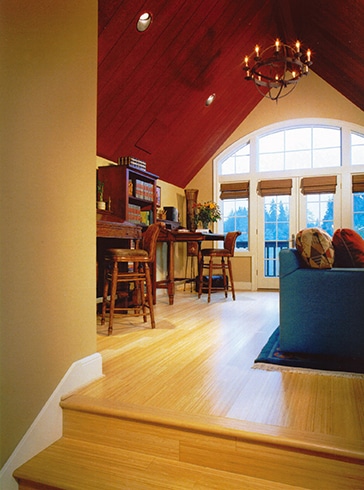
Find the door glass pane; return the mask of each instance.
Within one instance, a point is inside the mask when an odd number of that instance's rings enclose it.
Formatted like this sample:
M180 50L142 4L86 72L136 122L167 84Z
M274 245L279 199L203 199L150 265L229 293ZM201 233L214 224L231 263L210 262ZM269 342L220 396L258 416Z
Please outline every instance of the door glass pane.
M354 230L358 233L364 238L364 192L360 193L353 193L353 226Z
M334 232L334 194L315 194L306 196L306 227L318 227L322 229L328 233L332 236Z
M289 223L290 219L289 196L268 196L264 198L264 277L279 277L279 253L281 249L289 247Z

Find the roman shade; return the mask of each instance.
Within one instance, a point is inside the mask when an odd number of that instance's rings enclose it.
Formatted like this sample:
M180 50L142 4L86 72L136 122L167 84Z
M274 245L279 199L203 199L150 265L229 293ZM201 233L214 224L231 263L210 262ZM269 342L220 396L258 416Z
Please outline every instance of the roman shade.
M355 174L353 175L352 176L352 192L355 193L360 192L364 192L364 174Z
M259 181L257 187L257 192L259 196L263 197L267 196L282 195L291 195L292 191L292 179L281 179L277 180L267 180Z
M329 176L306 177L301 179L301 193L304 195L312 194L331 193L335 193L337 184L337 175Z
M220 200L228 199L249 198L249 181L243 181L245 182L222 183L220 187Z

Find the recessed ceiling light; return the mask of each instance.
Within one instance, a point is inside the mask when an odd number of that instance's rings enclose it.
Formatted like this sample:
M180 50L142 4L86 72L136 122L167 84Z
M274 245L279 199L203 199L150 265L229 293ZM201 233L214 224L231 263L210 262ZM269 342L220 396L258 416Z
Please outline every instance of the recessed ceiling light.
M214 93L212 94L206 99L205 104L207 106L211 105L214 100L215 100L216 94Z
M145 13L141 14L137 22L137 29L139 32L143 32L148 29L152 21L152 15L148 12L143 12Z

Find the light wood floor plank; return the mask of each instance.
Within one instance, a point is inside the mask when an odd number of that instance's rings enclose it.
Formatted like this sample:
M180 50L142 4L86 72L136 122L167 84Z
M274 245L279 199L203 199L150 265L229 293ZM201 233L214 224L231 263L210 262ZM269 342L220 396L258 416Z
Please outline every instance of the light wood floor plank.
M310 433L331 435L358 442L364 440L364 379L285 372L271 372L252 369L254 359L278 324L278 292L237 292L237 301L227 300L217 293L208 305L204 296L199 301L194 293L177 291L174 306L169 305L167 295L160 292L156 307L157 328L152 330L139 319L117 316L113 337L106 337L106 327L98 326L98 347L103 357L105 378L82 390L81 394L93 397L104 397L117 402L186 412L191 414L220 416L289 428Z
M97 343L102 356L105 376L64 399L61 404L64 411L64 438L17 471L18 477L24 479L23 490L49 489L54 482L65 482L60 488L69 490L126 488L130 490L147 488L194 489L263 489L358 490L364 486L364 377L333 376L252 369L254 360L278 323L278 292L238 292L235 302L216 293L208 305L204 296L199 301L194 293L178 291L173 306L169 305L167 294L159 292L156 308L156 329L152 329L140 319L117 314L112 337L107 337L107 326L98 325ZM49 487L27 485L33 474L38 475Z

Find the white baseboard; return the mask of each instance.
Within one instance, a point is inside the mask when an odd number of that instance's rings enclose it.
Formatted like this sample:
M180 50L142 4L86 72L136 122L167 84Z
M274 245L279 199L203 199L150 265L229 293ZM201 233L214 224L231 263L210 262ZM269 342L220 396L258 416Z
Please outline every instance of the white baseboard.
M3 490L18 490L18 486L12 475L14 470L44 449L57 440L62 436L62 410L59 404L62 397L66 396L71 392L101 377L102 375L102 359L101 354L96 353L73 363L24 436L10 457L0 471L0 488Z

